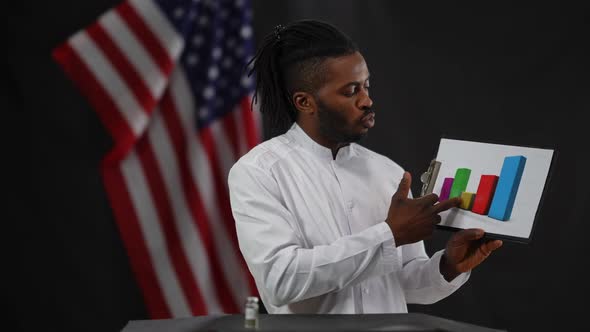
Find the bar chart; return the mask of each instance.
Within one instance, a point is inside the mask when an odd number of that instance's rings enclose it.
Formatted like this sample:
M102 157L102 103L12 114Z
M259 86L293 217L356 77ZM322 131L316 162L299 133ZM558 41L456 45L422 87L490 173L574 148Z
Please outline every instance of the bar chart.
M434 160L440 164L433 184L427 183L432 189L431 193L438 194L441 201L454 197L461 197L461 205L440 213L441 220L437 225L441 230L482 229L486 233L518 239L529 240L532 234L533 227L538 218L544 192L548 184L550 171L553 163L555 150L532 147L447 138L442 137Z
M480 176L476 192L466 192L472 171L470 168L457 168L453 177L445 177L440 191L439 200L442 201L450 198L461 197L461 203L460 208L481 215L486 215L491 218L501 221L506 221L510 220L512 212L524 170L527 158L521 155L503 157L505 158L499 175L495 175L485 174Z

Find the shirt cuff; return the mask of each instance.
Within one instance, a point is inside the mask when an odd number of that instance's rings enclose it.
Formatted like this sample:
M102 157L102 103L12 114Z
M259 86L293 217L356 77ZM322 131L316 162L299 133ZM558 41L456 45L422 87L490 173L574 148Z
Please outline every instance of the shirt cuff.
M434 271L430 274L432 283L442 289L453 290L458 288L466 282L469 278L471 272L470 271L460 274L456 277L449 283L440 272L440 261L445 250L440 250L433 255L431 259L432 264L431 267Z
M398 255L398 250L399 250L396 246L394 237L389 226L385 221L375 226L379 228L379 233L382 235L380 239L381 245L381 257L380 264L385 274L391 273L401 269L400 255Z

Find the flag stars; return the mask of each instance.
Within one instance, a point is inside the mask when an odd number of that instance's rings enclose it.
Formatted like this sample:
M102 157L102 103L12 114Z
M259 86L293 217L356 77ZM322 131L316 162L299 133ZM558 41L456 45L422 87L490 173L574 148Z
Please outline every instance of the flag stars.
M203 97L207 100L209 100L214 97L215 93L215 91L213 87L209 86L205 88L203 92Z
M199 118L204 119L208 117L209 115L209 111L207 107L201 107L199 110Z
M181 7L179 7L174 10L173 14L176 19L179 19L183 17L184 13L184 9Z
M216 80L217 79L219 75L219 71L217 67L213 66L214 67L209 68L208 75L209 79L214 80Z
M191 10L188 15L188 19L191 21L194 21L197 16L197 14L195 10Z
M255 32L249 23L255 14L248 6L248 1L238 0L185 0L177 2L185 4L180 6L174 4L167 8L174 25L185 33L187 46L183 51L181 59L197 103L194 113L199 126L206 125L233 108L240 98L251 91L255 84L255 79L244 73L244 67L253 50L251 43L255 36ZM187 23L193 28L187 29Z
M202 45L204 40L202 35L195 35L192 40L193 45L197 47L201 46Z
M208 0L204 2L205 6L210 8L214 10L217 10L219 7L219 3L216 1L208 1Z
M241 83L242 87L246 88L250 87L251 83L252 83L252 79L251 78L247 76L243 76L241 80Z
M249 39L252 35L252 30L250 26L242 26L241 30L240 31L240 35L245 39Z
M208 26L207 25L209 22L209 18L208 20L207 16L200 16L198 21L198 25L202 27Z
M222 67L226 69L232 68L231 67L233 63L232 59L229 57L225 57L222 62Z
M215 47L212 51L212 53L211 54L214 60L219 60L223 54L222 49L219 47Z
M198 55L194 54L190 54L187 56L186 63L190 66L194 66L199 62L199 58Z

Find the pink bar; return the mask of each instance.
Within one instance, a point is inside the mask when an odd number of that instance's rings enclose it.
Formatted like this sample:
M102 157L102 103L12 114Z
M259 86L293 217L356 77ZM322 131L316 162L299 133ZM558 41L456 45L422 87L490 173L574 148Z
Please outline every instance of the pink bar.
M450 194L451 188L453 184L454 178L445 178L442 186L441 193L439 196L439 201L443 201L448 199Z

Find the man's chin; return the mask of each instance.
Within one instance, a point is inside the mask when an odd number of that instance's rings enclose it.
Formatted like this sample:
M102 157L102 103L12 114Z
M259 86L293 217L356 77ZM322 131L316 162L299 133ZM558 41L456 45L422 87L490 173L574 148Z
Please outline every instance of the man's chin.
M349 136L347 140L349 144L350 143L357 143L363 140L368 134L368 130L358 134Z

